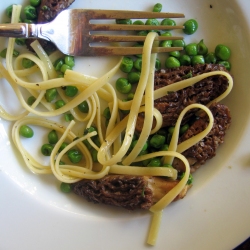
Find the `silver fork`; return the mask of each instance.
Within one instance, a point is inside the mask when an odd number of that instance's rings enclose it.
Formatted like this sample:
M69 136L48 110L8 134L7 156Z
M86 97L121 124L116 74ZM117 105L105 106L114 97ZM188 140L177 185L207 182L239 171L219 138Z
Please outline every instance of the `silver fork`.
M52 22L41 24L28 24L24 23L12 24L0 24L0 36L20 38L41 38L53 42L57 47L61 51L65 54L76 56L94 56L117 55L133 55L142 53L142 48L129 46L90 46L94 43L130 42L141 41L145 41L145 36L110 34L90 34L96 31L130 31L153 30L183 29L183 26L165 26L161 25L157 26L153 25L134 25L91 23L91 20L100 19L98 20L115 19L139 19L162 18L177 18L184 17L184 15L180 13L168 13L146 12L136 11L114 10L74 9L63 10ZM154 47L151 51L155 53L174 51L184 49L181 47ZM183 39L182 37L164 36L159 36L157 40L176 40Z

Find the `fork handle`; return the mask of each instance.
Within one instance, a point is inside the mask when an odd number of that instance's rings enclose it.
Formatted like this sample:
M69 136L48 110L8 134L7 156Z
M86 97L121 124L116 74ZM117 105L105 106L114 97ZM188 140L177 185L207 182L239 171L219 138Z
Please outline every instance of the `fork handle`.
M43 36L42 36L40 31L41 29L41 25L37 24L18 23L16 24L0 24L0 36L3 37L23 38L42 38L47 40L49 39Z

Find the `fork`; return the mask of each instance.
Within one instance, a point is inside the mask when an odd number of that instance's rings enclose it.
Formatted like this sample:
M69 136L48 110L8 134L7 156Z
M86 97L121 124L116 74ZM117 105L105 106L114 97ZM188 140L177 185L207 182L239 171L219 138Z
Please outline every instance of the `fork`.
M10 24L0 24L0 36L20 38L40 38L50 41L55 44L60 51L65 54L75 56L94 56L117 55L133 55L142 53L142 48L130 46L93 46L94 42L100 45L116 42L137 42L145 40L145 36L140 36L124 34L107 34L107 32L131 31L152 30L160 30L183 29L183 26L151 25L135 25L92 23L91 21L96 19L100 20L115 19L141 19L164 18L179 18L184 17L184 14L178 13L164 13L135 11L115 10L74 9L63 10L52 22L41 24L28 24L24 23ZM184 49L181 47L155 47L151 50L154 53L175 51ZM176 40L183 39L182 37L164 36L158 36L156 39L160 41L165 40ZM106 32L102 34L96 34L96 31Z

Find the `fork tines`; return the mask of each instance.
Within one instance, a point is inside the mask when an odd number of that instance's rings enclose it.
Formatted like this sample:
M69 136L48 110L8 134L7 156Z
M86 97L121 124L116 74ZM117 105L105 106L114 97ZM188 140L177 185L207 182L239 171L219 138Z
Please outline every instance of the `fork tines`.
M79 39L74 39L71 54L92 56L113 55L125 55L142 54L142 47L135 47L125 44L123 46L113 47L105 43L120 42L141 42L145 40L145 36L138 36L131 33L133 31L168 30L179 29L183 29L182 25L173 26L163 25L136 25L116 24L109 22L103 22L112 19L150 19L179 18L183 18L184 14L180 13L146 12L139 11L107 10L72 9L69 14L70 18L70 23L73 28L72 30L75 37L79 37ZM152 52L167 52L171 51L182 50L182 47L154 47ZM160 41L169 40L180 40L184 37L176 36L158 36L156 39Z
M87 39L89 43L98 42L107 42L105 43L112 42L141 42L145 40L145 36L141 36L123 35L104 35L95 34L88 36L88 39ZM183 37L175 36L158 36L154 39L157 41L177 40L179 40L183 39Z
M141 19L160 18L158 19L165 18L181 18L185 17L185 15L181 13L176 13L156 12L137 11L119 10L101 10L85 9L88 14L89 20L92 19Z
M91 56L105 56L122 55L120 56L129 55L137 55L142 54L142 48L140 47L119 47L109 46L105 47L99 46L101 47L93 46L95 47L90 47L86 50L84 55ZM151 52L154 53L158 53L175 51L179 51L183 49L182 47L153 47Z
M103 20L110 19L145 19L160 18L158 19L167 18L181 18L185 15L181 13L166 13L134 11L110 10L86 10L86 18L90 21L96 19ZM179 25L175 26L161 25L137 25L115 24L89 23L87 26L89 31L122 31L163 30L183 29L183 26ZM86 39L89 43L100 42L110 43L111 42L139 42L145 40L145 36L127 35L114 35L94 34L90 34L92 35L87 35ZM117 54L122 55L135 54L139 54L142 52L142 48L130 47L99 47L93 46L88 49L88 53L91 49L93 54ZM168 52L177 50L181 50L184 48L178 47L171 47L169 48L159 47L153 49L152 52ZM167 40L180 40L184 38L182 37L159 36L155 39L160 41Z

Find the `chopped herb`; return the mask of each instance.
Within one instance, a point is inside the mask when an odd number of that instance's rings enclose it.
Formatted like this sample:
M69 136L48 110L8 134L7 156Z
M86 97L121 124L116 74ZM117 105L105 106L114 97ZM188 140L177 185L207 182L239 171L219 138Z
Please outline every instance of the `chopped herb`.
M191 70L190 72L182 77L182 79L187 79L193 77Z
M49 9L49 7L45 5L42 7L43 12L44 11L45 11Z
M142 197L145 197L145 185L142 190Z

